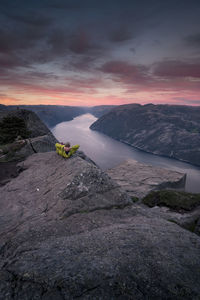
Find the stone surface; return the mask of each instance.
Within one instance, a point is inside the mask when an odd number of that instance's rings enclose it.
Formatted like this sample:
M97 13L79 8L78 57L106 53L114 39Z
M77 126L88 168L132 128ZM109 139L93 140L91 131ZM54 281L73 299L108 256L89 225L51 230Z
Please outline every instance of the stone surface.
M0 119L6 116L14 116L23 119L25 123L26 128L29 132L29 135L27 139L17 140L13 141L13 142L6 145L1 145L0 162L15 161L22 160L30 155L34 153L42 152L46 152L55 150L55 144L57 140L53 135L46 125L42 122L34 112L22 109L11 110L0 110Z
M200 293L200 279L199 275L200 263L199 255L200 251L200 237L160 217L150 209L136 205L132 205L129 197L115 182L93 164L83 159L77 155L69 159L65 159L53 152L35 154L19 165L24 171L6 185L0 188L1 197L0 204L0 299L42 299L130 299L199 299Z
M126 191L131 197L135 197L142 198L147 195L150 191L163 189L170 188L183 188L185 184L186 175L185 174L157 167L140 163L134 160L130 159L123 162L117 166L111 169L107 170L107 174L120 185L122 189Z
M90 128L94 130L97 130L114 138L144 151L160 155L171 157L192 163L200 166L200 107L195 107L175 105L157 105L149 104L145 105L133 104L129 104L116 107L93 123Z
M186 229L199 235L200 235L199 224L200 226L200 194L193 194L184 192L167 190L163 191L154 191L150 193L142 199L142 203L149 206L154 208L152 211L161 217L165 219L175 223Z
M5 146L8 148L8 152L5 154L0 154L0 163L2 162L6 162L19 161L23 160L34 153L47 152L55 150L55 144L57 141L55 137L50 133L47 134L42 136L38 136L34 138L30 138L19 141L14 142L11 144Z

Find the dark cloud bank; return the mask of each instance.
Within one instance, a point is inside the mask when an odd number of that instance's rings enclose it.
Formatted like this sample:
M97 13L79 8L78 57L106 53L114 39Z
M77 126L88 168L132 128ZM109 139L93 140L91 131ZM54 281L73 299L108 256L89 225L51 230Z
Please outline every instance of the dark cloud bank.
M160 85L164 86L164 78L169 85L174 78L180 87L181 78L189 88L197 90L197 83L191 82L191 78L200 79L200 56L198 52L200 44L200 3L196 1L169 1L165 2L153 0L147 1L66 1L44 1L2 0L0 4L0 66L1 70L0 79L1 86L10 85L29 80L36 84L41 77L48 84L48 79L54 79L56 85L60 86L59 79L64 80L65 76L77 81L80 74L84 76L86 83L92 77L101 79L106 77L122 86L128 86L130 90L133 84L141 88L148 86L150 88ZM159 55L155 58L155 52ZM91 82L92 87L96 84ZM145 46L149 43L149 48Z

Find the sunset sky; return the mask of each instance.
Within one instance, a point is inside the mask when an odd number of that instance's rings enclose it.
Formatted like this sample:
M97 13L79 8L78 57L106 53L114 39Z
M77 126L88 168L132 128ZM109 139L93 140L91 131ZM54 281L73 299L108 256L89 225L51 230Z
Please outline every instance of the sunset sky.
M200 0L130 0L71 0L0 0L0 103L8 105L32 104L43 104L89 106L105 104L146 103L159 103L193 105L200 105Z

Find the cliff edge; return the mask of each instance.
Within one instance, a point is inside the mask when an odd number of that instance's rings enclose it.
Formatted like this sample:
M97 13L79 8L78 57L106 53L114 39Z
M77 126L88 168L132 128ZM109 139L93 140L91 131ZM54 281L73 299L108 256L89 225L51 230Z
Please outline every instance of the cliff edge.
M53 152L35 153L20 163L21 173L0 189L1 196L0 203L0 258L0 299L123 299L197 299L200 295L200 280L199 276L200 262L199 258L200 244L200 237L156 215L149 214L147 208L143 211L133 204L128 195L111 179L97 167L93 164L82 158L78 154L69 159L65 159Z

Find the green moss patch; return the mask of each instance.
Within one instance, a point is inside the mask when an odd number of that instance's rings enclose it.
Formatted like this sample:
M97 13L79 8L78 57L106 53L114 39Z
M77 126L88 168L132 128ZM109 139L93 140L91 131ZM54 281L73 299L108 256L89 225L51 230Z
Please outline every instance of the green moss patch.
M133 197L131 198L134 203L139 201L139 198L137 197Z
M147 196L142 199L142 202L150 207L159 206L166 206L176 211L190 211L195 208L195 207L200 206L200 194L194 194L183 192L182 192L166 190L164 191L154 191L150 192Z

